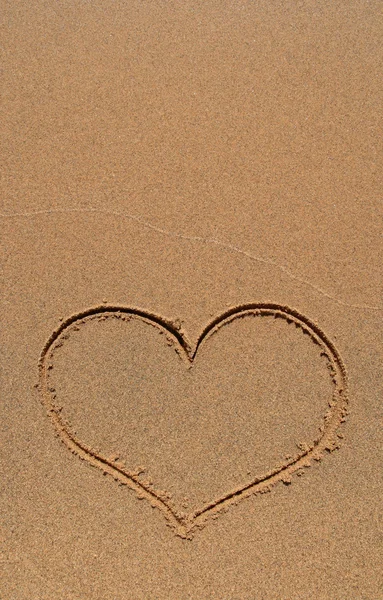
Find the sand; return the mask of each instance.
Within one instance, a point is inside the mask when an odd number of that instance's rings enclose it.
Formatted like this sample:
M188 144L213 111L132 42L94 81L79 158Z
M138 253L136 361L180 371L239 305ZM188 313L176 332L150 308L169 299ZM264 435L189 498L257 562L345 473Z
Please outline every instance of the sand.
M380 2L88 2L82 1L17 3L1 1L3 49L2 184L2 345L0 591L0 600L272 599L375 600L383 598L381 504L382 489L383 293L381 70L382 11Z

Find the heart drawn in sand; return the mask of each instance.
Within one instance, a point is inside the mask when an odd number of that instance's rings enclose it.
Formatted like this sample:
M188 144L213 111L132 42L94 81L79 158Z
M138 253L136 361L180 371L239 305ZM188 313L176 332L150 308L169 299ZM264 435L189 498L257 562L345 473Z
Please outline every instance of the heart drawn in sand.
M278 482L290 483L293 473L299 474L315 460L320 460L324 453L338 448L341 435L337 430L347 415L347 377L343 362L336 348L319 327L294 309L276 304L257 303L236 307L219 316L207 325L195 344L190 343L180 326L158 316L139 309L104 305L73 315L62 323L53 333L43 349L39 362L39 393L56 432L61 440L71 452L112 477L121 485L125 485L134 490L139 498L148 500L152 506L160 510L177 535L191 539L195 531L246 497L266 492ZM103 339L112 334L112 347L114 342L114 330L119 336L121 353L131 338L131 365L126 385L114 386L112 395L122 389L125 395L119 406L113 403L113 397L103 398L107 411L117 411L110 421L112 427L123 420L115 406L126 408L125 418L129 419L132 412L136 421L130 420L127 426L128 453L131 464L139 460L134 454L143 438L147 448L166 449L174 442L173 459L174 474L183 459L183 447L186 461L193 453L215 419L223 433L202 445L196 467L200 472L199 482L209 481L209 473L218 473L216 482L211 485L211 497L203 497L202 504L185 513L185 503L173 500L170 495L142 476L142 468L134 468L119 460L119 448L111 447L97 448L97 409L89 435L79 431L67 420L65 387L54 382L55 371L60 372L58 357L63 350L68 349L72 339L79 339L87 327L102 328L106 322L114 322L119 329L108 329ZM295 445L295 452L291 452L276 462L270 449L269 457L255 459L256 437L251 428L253 421L261 437L266 422L271 434L267 437L277 436L289 427L289 414L300 399L285 397L281 406L279 395L284 389L285 381L280 386L279 391L262 403L262 394L252 396L257 368L261 376L264 363L254 364L253 359L261 353L256 338L251 347L245 345L243 330L239 326L249 329L261 320L266 321L271 333L262 339L272 338L272 323L281 323L283 327L274 331L273 336L293 352L295 338L300 335L308 345L304 355L316 352L318 360L316 371L322 370L321 379L327 378L325 404L320 404L320 418L315 417L315 430L310 428L311 441ZM226 347L234 338L228 324L237 328L238 351L234 350L226 370L235 369L240 363L236 363L236 357L250 348L253 354L240 376L224 381L220 369L214 374L197 369L198 360L203 364L217 334L217 340L224 339L222 328L226 330ZM148 378L142 357L149 352L145 335L152 327L163 336L160 343L156 337L152 349L156 360L168 352L168 362L150 368L169 372L160 379ZM95 393L96 400L88 406L84 404L83 410L94 411L100 386L92 375L87 377L80 374L86 387L80 394L79 399ZM190 388L199 377L203 382L195 393L195 387L187 400L171 393L174 380ZM265 385L275 385L277 366L281 352L277 352L274 357L268 354L270 376ZM189 433L185 442L179 442L169 423L173 412L177 414L174 422ZM246 470L236 473L233 465L225 470L231 459L219 454L225 454L225 446L220 445L220 436L228 438L226 454L233 454L232 463ZM300 377L304 399L310 375ZM169 434L163 439L156 439L162 427L168 427ZM200 398L188 411L183 411L178 407L194 403L193 394ZM164 392L155 388L157 380L168 388ZM71 368L63 370L69 382L72 375ZM184 482L193 469L184 467ZM291 367L299 371L303 358ZM141 397L145 395L152 398L147 406ZM304 425L298 411L296 422ZM285 409L286 422L279 423ZM91 421L94 413L90 412L85 421ZM278 444L278 439L271 440L270 447ZM96 336L96 344L93 349L102 345ZM211 364L214 364L214 353L210 354ZM113 361L118 353L112 348ZM156 397L162 393L162 400L157 402ZM149 422L155 412L154 425ZM80 361L72 357L72 365ZM249 376L249 384L241 384ZM156 479L156 472L151 472L152 478ZM288 334L283 330L289 324ZM97 362L92 356L90 364ZM207 468L203 461L210 462ZM146 417L142 418L144 408Z

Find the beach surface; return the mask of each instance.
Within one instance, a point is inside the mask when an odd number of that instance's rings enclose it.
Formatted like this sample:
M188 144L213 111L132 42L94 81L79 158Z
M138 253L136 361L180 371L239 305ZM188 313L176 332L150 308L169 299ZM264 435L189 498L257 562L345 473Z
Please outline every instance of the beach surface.
M383 597L382 554L383 245L381 79L383 18L380 2L159 2L66 1L1 2L3 48L1 142L2 329L0 548L0 600L206 600L378 600Z

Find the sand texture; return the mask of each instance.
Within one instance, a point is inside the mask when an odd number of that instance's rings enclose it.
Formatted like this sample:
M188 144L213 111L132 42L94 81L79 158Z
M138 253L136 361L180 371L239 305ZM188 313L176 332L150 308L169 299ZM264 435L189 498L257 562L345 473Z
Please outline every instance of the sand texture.
M16 3L0 0L3 36L1 141L2 145L1 213L2 311L0 557L0 600L208 600L383 600L381 503L382 493L383 304L382 101L382 8L380 2L126 2L86 1Z

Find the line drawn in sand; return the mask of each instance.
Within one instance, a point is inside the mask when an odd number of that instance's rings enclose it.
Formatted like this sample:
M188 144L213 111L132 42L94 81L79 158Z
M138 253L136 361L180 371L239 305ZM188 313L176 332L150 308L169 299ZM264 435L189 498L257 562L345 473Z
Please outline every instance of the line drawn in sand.
M110 475L121 485L126 485L135 492L140 499L145 499L155 508L159 509L176 535L191 540L196 531L245 498L269 491L277 482L290 483L293 475L301 473L303 468L310 467L312 460L320 461L325 453L339 448L340 434L337 430L346 419L348 400L347 374L344 364L336 347L318 326L294 309L274 303L257 303L237 306L217 317L205 327L195 344L191 343L178 324L143 310L127 307L102 305L71 316L54 331L45 345L39 359L39 380L37 386L41 400L59 438L71 452L106 474ZM161 330L172 339L175 351L184 359L188 368L192 367L200 345L205 342L222 327L236 319L249 316L281 318L291 323L308 335L326 361L334 392L328 402L328 409L318 428L319 434L311 443L303 446L298 454L261 476L251 480L189 513L179 509L166 493L155 489L153 485L140 479L140 469L130 470L122 463L108 458L79 439L61 414L61 408L55 404L56 390L50 385L49 376L54 366L54 354L56 349L64 345L72 327L78 329L90 319L118 318L127 321L133 318L138 319Z
M235 253L254 261L277 268L288 277L310 288L325 297L341 306L363 310L368 310L379 311L383 310L383 305L379 305L373 306L368 304L352 303L348 302L329 292L295 272L289 267L276 261L270 257L256 255L244 249L230 243L215 238L190 235L165 229L145 220L142 216L130 214L125 211L93 207L73 207L42 209L27 212L13 213L0 213L0 218L29 218L41 216L60 214L91 214L112 216L127 219L139 225L145 229L176 239L192 242L197 242L208 245L212 245L223 250Z

